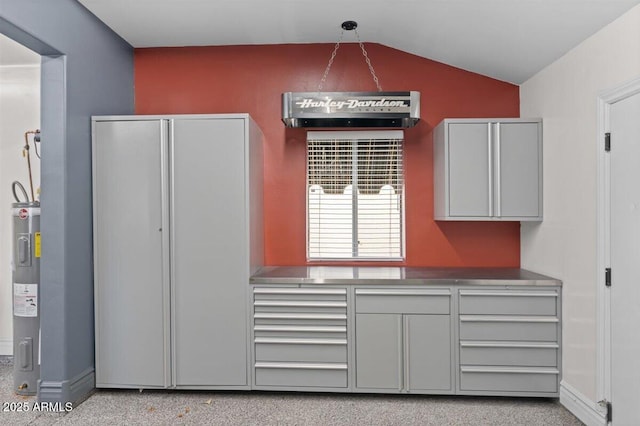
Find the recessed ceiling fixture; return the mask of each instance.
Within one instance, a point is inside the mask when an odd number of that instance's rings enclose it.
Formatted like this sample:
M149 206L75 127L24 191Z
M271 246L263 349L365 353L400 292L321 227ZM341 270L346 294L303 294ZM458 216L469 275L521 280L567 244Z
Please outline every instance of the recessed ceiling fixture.
M420 93L416 91L404 92L384 92L363 44L359 37L357 30L358 23L352 20L341 23L342 30L339 39L334 48L326 68L319 83L317 92L287 92L282 94L282 119L287 127L337 128L342 127L380 127L403 128L412 127L419 121L420 99ZM321 92L343 39L344 31L354 31L364 58L378 91L374 92Z

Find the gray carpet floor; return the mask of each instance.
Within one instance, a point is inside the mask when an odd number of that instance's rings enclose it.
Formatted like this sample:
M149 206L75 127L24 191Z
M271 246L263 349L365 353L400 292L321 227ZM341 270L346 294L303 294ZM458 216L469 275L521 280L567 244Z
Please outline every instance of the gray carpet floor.
M0 364L0 425L7 425L242 425L460 425L527 425L583 425L555 399L471 397L442 397L405 395L319 394L256 392L164 391L99 390L84 402L66 413L36 412L36 398L15 395L12 388L12 366ZM22 406L23 411L11 411Z

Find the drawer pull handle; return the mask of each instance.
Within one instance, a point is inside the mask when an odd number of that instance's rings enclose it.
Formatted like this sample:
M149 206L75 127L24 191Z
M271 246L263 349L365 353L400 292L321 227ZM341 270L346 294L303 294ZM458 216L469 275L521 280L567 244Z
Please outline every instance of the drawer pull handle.
M295 326L266 326L256 325L254 327L254 331L263 331L278 332L282 331L293 332L316 332L339 333L346 333L346 327L317 327Z
M559 345L556 343L544 343L522 342L482 342L468 341L464 341L460 343L460 347L479 348L523 348L546 349L558 349Z
M460 290L460 296L480 296L495 297L493 296L502 297L558 297L558 292L541 292L520 292L516 291L510 292L498 292L500 291L489 292L469 290Z
M289 319L312 320L316 319L319 320L346 320L347 318L346 314L300 314L296 313L292 314L286 313L255 313L254 316L255 319Z
M274 301L258 300L254 302L254 306L259 307L314 307L337 308L346 308L347 305L346 302L325 302L303 301Z
M347 364L319 364L297 363L284 363L262 362L256 362L255 365L256 368L288 369L300 369L323 370L347 370Z
M347 345L346 339L296 339L274 338L264 338L258 337L254 339L256 344L282 344L305 345Z
M280 295L284 294L291 295L341 295L346 296L346 289L311 289L289 288L267 288L256 287L254 290L254 294L276 294Z
M545 374L558 375L559 371L556 369L528 368L499 368L477 367L471 367L461 366L460 371L464 373L494 373L517 374Z
M356 296L364 295L371 296L447 296L451 297L451 292L448 290L426 290L422 291L418 290L386 290L364 289L355 289Z
M558 318L554 317L549 317L541 316L543 317L523 316L488 316L472 315L460 315L460 322L508 322L531 323L557 323L559 322Z

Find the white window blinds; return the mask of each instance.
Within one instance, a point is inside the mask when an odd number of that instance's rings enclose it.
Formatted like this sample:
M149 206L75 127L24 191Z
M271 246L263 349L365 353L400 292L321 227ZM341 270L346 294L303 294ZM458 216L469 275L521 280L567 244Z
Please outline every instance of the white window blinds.
M341 131L337 132L307 132L307 253L309 259L325 259L400 260L404 258L404 220L403 131Z

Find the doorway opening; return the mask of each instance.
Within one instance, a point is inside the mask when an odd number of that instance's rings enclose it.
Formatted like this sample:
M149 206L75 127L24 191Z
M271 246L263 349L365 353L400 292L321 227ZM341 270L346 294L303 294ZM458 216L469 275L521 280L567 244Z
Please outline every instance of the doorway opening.
M16 202L12 192L12 182L17 181L23 185L29 201L39 200L40 186L40 160L41 150L36 131L40 129L41 94L41 56L4 35L0 34L0 104L0 213L0 233L4 238L0 239L0 357L5 358L13 355L13 337L12 254L12 224L11 205ZM17 194L24 200L24 194L18 189Z

